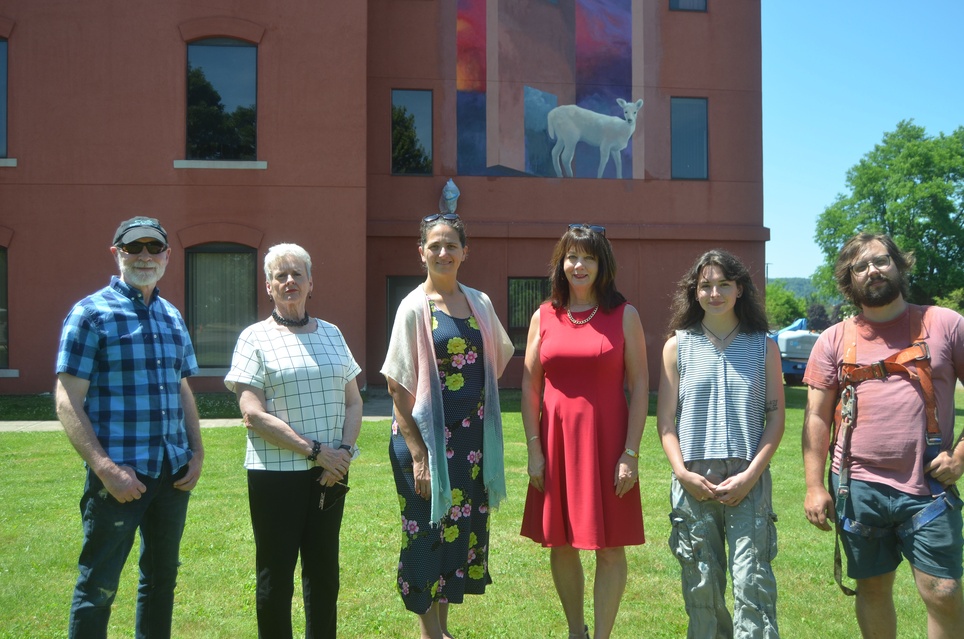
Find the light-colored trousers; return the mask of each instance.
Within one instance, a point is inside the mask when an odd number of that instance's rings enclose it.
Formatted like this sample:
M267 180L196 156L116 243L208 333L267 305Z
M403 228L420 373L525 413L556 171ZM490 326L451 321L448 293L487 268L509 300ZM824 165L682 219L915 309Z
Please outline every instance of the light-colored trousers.
M671 533L669 545L681 565L682 592L689 620L688 639L777 639L779 635L776 614L777 589L771 562L777 554L776 517L772 510L772 485L768 468L737 507L725 506L716 501L701 502L692 497L673 476L671 490ZM692 461L687 467L716 483L745 469L749 465L744 459ZM725 599L727 566L731 574L734 609L732 618Z

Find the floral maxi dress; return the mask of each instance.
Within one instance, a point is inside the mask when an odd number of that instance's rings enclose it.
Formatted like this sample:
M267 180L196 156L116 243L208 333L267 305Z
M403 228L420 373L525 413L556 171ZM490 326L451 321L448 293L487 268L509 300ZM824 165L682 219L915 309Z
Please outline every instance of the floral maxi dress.
M415 494L412 457L397 423L393 421L390 456L400 504L402 532L397 584L406 608L417 614L425 614L434 602L462 603L464 594L482 594L491 580L488 569L488 496L484 487L482 472L484 396L484 371L482 337L474 317L453 318L443 313L430 303L434 341L443 399L447 464L452 492L452 506L448 514L435 525L430 519L430 502Z

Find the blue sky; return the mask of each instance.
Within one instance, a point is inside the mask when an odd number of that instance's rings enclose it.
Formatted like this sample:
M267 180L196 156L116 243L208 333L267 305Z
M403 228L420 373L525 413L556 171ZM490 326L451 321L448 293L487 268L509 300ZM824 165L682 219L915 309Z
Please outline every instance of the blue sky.
M964 124L964 0L808 0L804 1L762 0L764 223L772 231L766 252L768 277L809 277L824 258L813 240L816 219L846 188L846 173L903 119L913 120L931 135L948 134Z

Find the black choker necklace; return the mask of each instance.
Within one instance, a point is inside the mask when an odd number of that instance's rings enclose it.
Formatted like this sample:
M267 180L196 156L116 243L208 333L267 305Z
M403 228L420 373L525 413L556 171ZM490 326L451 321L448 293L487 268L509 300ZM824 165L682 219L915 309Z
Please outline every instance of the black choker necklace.
M305 326L311 320L306 310L304 317L299 320L289 320L279 315L276 309L271 312L272 318L279 324L288 327L298 327Z

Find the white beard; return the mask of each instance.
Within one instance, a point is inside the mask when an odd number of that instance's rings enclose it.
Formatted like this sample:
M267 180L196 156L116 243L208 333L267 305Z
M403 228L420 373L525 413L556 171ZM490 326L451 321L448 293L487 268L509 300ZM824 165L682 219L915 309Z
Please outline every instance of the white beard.
M140 288L141 287L155 286L165 273L166 266L155 262L134 261L134 263L121 265L122 276L124 281L132 286ZM152 271L146 272L139 268L149 265L154 267Z

